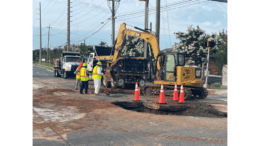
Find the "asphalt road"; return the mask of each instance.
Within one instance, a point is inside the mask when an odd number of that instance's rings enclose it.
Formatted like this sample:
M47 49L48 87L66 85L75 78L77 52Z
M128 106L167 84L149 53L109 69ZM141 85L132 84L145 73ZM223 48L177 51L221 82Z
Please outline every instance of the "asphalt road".
M45 81L49 83L49 85L53 86L57 88L76 89L75 88L75 76L74 78L72 77L67 78L69 79L65 79L61 77L54 77L54 76L53 72L37 66L33 66L33 79L40 80L38 81L43 81L45 84Z
M141 113L148 118L136 118L140 116L126 117L124 116L129 114L127 110L122 109L118 112L115 112L115 115L106 113L110 111L108 110L103 111L100 113L88 113L91 114L95 114L93 121L97 116L102 120L92 123L93 126L88 127L84 130L78 130L71 132L64 136L66 140L54 140L50 138L33 138L33 145L46 146L62 146L66 145L85 146L106 146L145 145L164 146L168 145L181 146L224 146L228 144L225 142L221 142L209 141L213 139L227 139L226 119L218 118L199 118L179 116L163 116L162 120L157 121L152 119L157 116L160 120L160 116L145 113ZM58 78L53 76L53 73L37 66L33 66L33 79L40 82L55 88L61 88L74 89L74 84L75 78L64 79L60 77ZM209 95L207 100L216 99L224 101L228 98L226 96ZM214 128L206 126L204 125L209 125L210 122ZM50 133L56 134L49 128ZM93 120L91 119L85 123L91 122ZM112 97L103 97L107 99ZM112 127L110 128L101 128L103 127ZM95 98L92 100L99 100ZM217 127L223 127L221 128L215 128Z
M45 69L35 66L33 66L33 78L42 78L49 77L54 78L53 73L54 72L51 72Z
M208 82L221 83L222 79L221 77L208 77Z

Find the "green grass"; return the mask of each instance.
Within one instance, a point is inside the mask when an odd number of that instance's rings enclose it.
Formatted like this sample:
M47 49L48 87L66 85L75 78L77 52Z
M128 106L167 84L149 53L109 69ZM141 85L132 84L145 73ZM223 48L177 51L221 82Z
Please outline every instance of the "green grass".
M222 84L215 84L209 89L223 89L226 90L228 88L222 88L221 85Z
M49 63L41 62L43 63L36 62L34 63L33 64L33 65L45 68L51 70L53 70L53 64Z

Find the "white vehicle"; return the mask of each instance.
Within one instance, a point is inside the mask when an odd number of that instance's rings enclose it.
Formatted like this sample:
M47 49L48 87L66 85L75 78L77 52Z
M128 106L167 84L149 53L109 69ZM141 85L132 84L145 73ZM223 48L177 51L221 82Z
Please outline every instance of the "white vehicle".
M94 52L89 55L87 60L86 61L88 65L88 70L91 72L93 72L93 68L95 67L97 62L100 61L102 64L101 68L102 72L104 72L106 68L107 64L107 61L112 60L113 56L113 51L111 55L111 52L112 48L110 47L94 46L93 47Z
M54 65L53 63L54 69L54 76L57 77L61 76L65 78L66 79L70 76L76 77L74 73L79 65L80 65L81 60L82 60L79 52L63 51L61 55L60 59L54 59Z
M112 48L110 47L97 46L93 46L93 51L95 52L90 53L87 60L86 61L88 65L88 67L87 68L90 74L90 79L92 78L92 74L93 70L99 60L102 64L101 69L101 72L105 74L105 70L107 66L107 61L108 61L112 60L114 52L112 52ZM103 83L103 79L102 77L102 81Z

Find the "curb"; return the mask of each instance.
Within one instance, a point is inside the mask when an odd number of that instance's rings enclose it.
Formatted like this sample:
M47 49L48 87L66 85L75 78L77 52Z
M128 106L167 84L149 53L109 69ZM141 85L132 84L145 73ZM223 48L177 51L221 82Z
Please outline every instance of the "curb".
M227 90L224 90L212 89L207 89L208 91L208 95L227 95L228 91L227 93Z

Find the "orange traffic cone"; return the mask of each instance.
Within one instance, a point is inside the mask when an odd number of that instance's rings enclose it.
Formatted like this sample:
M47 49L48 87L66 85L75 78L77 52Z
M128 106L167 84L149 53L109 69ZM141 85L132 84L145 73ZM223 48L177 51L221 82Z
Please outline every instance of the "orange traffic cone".
M181 83L180 95L179 99L179 103L184 103L184 96L183 87L183 83Z
M136 81L135 92L134 97L134 101L139 101L139 99L140 101L139 96L138 83Z
M163 84L162 82L161 87L159 99L159 102L157 103L164 104L165 104L164 93Z
M177 82L175 82L175 87L173 96L173 100L177 101L178 99L178 93L177 86Z

